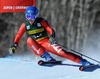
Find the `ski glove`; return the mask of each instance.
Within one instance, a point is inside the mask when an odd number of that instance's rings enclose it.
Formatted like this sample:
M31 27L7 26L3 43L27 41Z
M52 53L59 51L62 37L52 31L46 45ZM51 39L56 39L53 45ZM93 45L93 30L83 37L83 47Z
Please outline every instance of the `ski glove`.
M52 32L54 33L50 36L49 41L51 44L55 44L56 43L55 36L55 32Z
M50 36L49 41L51 44L55 44L56 42L55 38L51 37Z
M9 49L9 54L14 54L16 50L16 48L18 45L18 43L14 43Z

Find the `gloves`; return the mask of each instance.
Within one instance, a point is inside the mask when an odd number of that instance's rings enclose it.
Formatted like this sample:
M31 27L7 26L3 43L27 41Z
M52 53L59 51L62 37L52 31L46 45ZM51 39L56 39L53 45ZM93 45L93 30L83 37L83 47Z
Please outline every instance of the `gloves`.
M16 48L18 45L18 43L14 43L9 49L9 54L14 54L16 50Z
M50 36L49 41L51 44L55 44L56 43L55 36L55 32L52 32L54 33Z
M50 36L49 41L51 44L55 44L56 42L55 38L51 37Z

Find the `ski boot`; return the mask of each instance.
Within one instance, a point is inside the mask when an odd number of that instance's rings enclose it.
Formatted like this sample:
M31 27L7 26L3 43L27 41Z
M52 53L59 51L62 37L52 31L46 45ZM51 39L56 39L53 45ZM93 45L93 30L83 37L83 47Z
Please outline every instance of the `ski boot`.
M93 64L91 63L85 59L81 59L80 62L81 65L82 63L82 66L88 66Z
M40 57L45 58L46 61L57 61L51 56L50 55L50 54L46 52L44 52L44 54Z
M40 60L38 62L39 65L49 65L61 63L61 61L57 61L52 57L51 57L49 53L46 52L40 57L45 58L46 61Z
M80 65L81 64L83 65L79 67L80 72L81 71L85 70L85 68L91 66L92 65L94 65L85 59L81 59L80 61Z

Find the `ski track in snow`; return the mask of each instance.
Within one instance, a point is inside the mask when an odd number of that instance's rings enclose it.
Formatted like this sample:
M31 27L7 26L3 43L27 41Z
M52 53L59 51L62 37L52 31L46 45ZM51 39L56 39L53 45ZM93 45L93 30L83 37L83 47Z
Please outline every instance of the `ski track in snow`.
M16 58L1 58L0 61L0 79L100 79L100 68L99 68L92 72L89 72L79 71L79 68L76 66L79 66L79 64L77 64L69 60L63 62L67 64L71 64L74 66L66 65L59 65L51 67L48 67L40 66L36 63L38 62L34 60L32 61L28 60L24 60L23 58L23 60L19 58L20 59Z

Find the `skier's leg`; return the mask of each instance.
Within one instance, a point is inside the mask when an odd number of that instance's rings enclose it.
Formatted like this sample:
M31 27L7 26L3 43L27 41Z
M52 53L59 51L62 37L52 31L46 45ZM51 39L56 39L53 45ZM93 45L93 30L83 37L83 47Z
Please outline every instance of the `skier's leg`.
M50 43L44 43L42 46L50 52L60 56L68 59L80 64L85 65L90 65L91 63L79 56L70 52L68 52L62 49L61 46L57 45L59 44L55 44L51 45ZM44 46L44 44L45 44L45 45Z
M81 58L81 57L71 53L63 50L64 49L60 48L62 47L56 44L51 45L48 41L47 43L42 44L43 47L49 51L47 52L50 52L57 55L62 57L65 58L66 58L75 62L79 63Z
M38 56L40 56L45 52L44 48L33 39L30 37L27 39L27 44L28 46L32 51L33 52Z
M33 52L38 56L43 57L41 58L45 58L46 61L51 61L56 60L52 58L54 57L51 57L49 53L45 52L45 51L44 47L43 47L33 39L29 37L27 40L27 45L28 43L29 48L31 48L32 52Z

